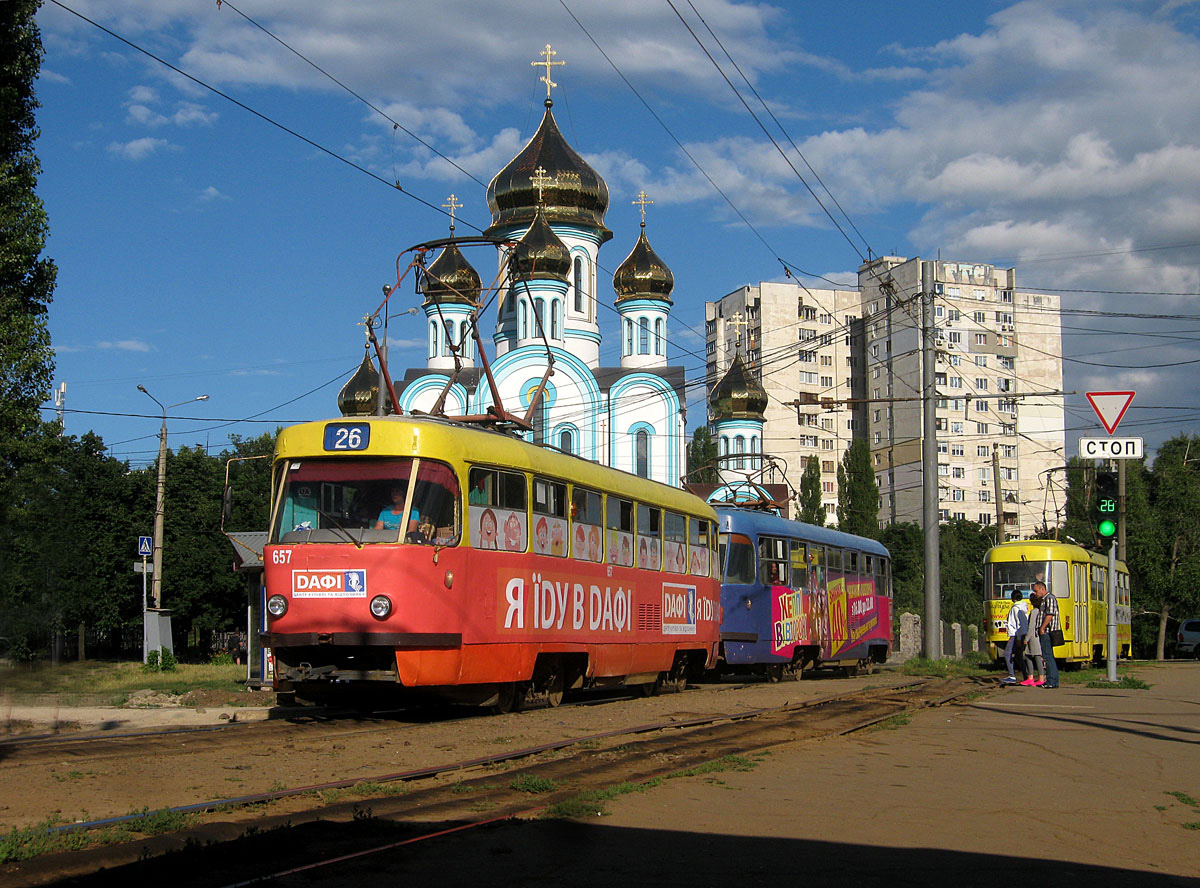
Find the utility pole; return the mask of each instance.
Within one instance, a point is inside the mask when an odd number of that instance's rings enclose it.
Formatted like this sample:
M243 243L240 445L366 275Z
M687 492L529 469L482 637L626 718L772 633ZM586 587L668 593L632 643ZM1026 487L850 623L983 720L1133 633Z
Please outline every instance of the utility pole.
M1126 560L1126 459L1117 460L1117 483L1118 487L1117 510L1117 559L1123 562Z
M940 593L940 541L938 487L938 465L936 423L936 405L937 401L935 365L936 360L935 337L933 262L921 262L921 323L923 418L922 453L923 526L924 536L924 622L925 654L928 659L941 660Z
M1003 526L1002 494L1000 485L999 444L993 441L992 454L992 461L997 529L996 538L997 545L1004 542L1006 536Z

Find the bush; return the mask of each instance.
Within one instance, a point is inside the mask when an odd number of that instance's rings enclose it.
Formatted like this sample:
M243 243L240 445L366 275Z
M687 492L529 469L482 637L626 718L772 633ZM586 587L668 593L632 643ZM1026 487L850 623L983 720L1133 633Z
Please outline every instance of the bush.
M146 662L142 666L144 672L175 672L179 663L170 649L148 650Z

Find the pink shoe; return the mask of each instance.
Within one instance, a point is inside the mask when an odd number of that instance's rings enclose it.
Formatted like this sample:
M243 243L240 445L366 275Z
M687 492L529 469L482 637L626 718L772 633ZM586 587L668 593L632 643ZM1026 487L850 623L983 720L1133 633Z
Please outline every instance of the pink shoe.
M1033 686L1041 687L1045 685L1045 679L1046 678L1042 677L1033 682Z
M1018 683L1022 686L1032 686L1036 684L1036 680L1032 677L1030 677Z

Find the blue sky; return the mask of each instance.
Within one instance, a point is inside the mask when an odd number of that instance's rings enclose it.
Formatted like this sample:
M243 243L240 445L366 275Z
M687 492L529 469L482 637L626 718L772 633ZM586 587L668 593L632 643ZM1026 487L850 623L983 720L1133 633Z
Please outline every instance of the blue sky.
M1068 416L1068 453L1077 435L1102 433L1081 392L1125 388L1139 392L1120 432L1145 435L1149 447L1179 431L1199 432L1200 304L1200 4L1189 2L738 3L706 0L521 0L503 3L261 0L65 0L63 4L378 177L374 178L181 76L48 0L39 15L46 55L38 87L42 194L52 228L47 250L60 269L50 322L59 382L67 382L67 432L99 432L115 456L145 465L156 452L158 410L137 384L168 405L207 393L209 401L172 410L170 443L223 448L229 437L336 414L336 392L362 359L361 317L376 308L402 249L446 234L446 218L384 183L391 182L437 206L456 193L464 225L488 225L484 186L536 129L546 91L530 63L548 42L566 64L555 71L555 114L566 137L606 178L613 199L606 220L615 237L601 250L601 293L638 235L637 191L649 192L647 235L676 277L670 357L693 381L703 377L703 304L743 285L783 276L776 255L810 273L850 282L865 250L1016 265L1019 287L1063 291L1064 316ZM684 18L762 115L706 27L711 28L861 232L853 245L831 225L679 19ZM391 324L393 370L425 364L421 318L402 315ZM378 114L253 25L247 16L387 114ZM615 313L606 313L604 364L616 364ZM393 126L392 119L456 161L475 181ZM750 231L706 179L713 179L755 228ZM392 310L420 305L407 283ZM689 427L704 419L698 391L689 406ZM470 256L482 273L494 270L492 256Z

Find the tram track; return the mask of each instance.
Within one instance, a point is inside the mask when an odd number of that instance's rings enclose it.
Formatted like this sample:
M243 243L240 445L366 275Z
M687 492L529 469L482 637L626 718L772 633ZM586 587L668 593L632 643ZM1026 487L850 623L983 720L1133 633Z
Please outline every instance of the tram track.
M228 871L230 885L297 868L318 867L336 858L363 854L502 819L533 815L551 805L605 786L644 782L727 757L789 743L852 733L906 711L941 705L980 687L976 681L922 679L901 685L828 695L780 706L644 723L427 767L308 785L178 807L173 811L194 815L197 822L184 832L150 837L131 846L100 848L59 860L31 861L33 868L61 866L57 874L81 876L99 866L119 865L149 854L157 859L142 865L171 867L176 856L156 857L169 851L238 839L257 845L251 836L283 830L303 839L272 844L305 849L306 861L276 860L278 867L268 873L258 859L256 876L234 866ZM374 791L328 804L321 801L325 794L357 785L371 786ZM533 803L529 794L515 788L518 779L556 788ZM77 830L103 827L116 821L72 825ZM381 786L404 787L402 795L378 790ZM179 885L194 884L176 874L168 876ZM217 884L209 877L199 884Z

